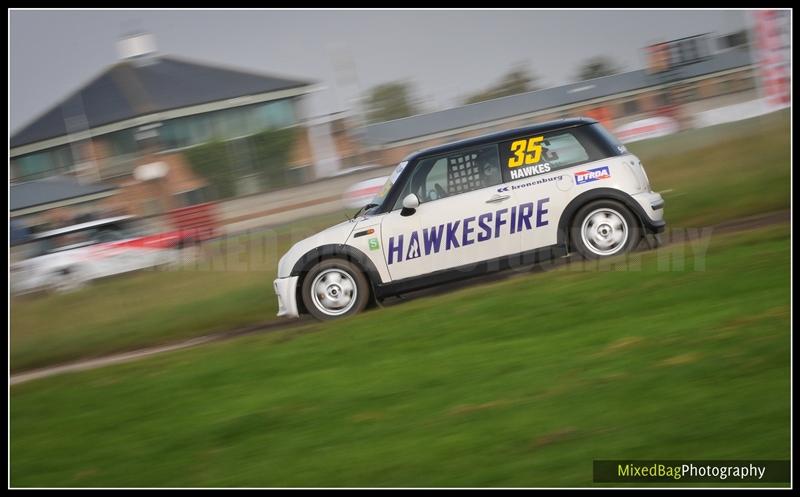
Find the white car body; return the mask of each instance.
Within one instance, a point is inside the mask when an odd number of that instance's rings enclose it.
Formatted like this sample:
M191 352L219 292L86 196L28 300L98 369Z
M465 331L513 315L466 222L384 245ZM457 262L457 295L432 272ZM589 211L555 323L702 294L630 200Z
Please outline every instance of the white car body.
M115 231L120 234L116 240L102 241L92 237L72 244L68 244L22 260L13 264L11 268L12 279L11 284L12 293L21 294L42 290L70 291L81 287L91 280L166 264L177 260L177 252L174 248L176 235L172 233L150 236L138 236L129 232ZM93 234L100 230L129 221L131 216L122 216L83 223L42 233L34 237L33 244L77 234Z
M640 218L647 231L656 232L663 230L663 200L659 194L652 191L639 159L614 141L615 155L550 171L548 166L534 165L516 169L517 179L508 178L504 170L501 183L423 202L410 215L398 207L376 212L370 210L353 220L343 222L297 243L280 259L274 287L279 301L279 316L295 317L299 316L298 293L304 273L311 263L330 257L341 257L357 262L368 276L372 290L378 299L473 274L497 262L537 260L545 252L569 253L564 232L565 218L591 199L611 198L624 204ZM386 187L391 189L407 180L414 171L404 176L403 171L409 164L412 169L427 158L444 157L444 150L451 154L481 143L491 149L491 144L538 133L541 127L532 127L476 138L415 153L397 167ZM564 120L564 129L550 122L550 133L589 124L598 125L594 120Z

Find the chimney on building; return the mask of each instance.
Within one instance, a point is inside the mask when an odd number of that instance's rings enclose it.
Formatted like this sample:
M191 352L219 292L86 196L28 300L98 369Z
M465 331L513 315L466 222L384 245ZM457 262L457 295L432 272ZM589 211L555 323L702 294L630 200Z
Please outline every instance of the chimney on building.
M124 60L139 60L148 58L156 53L156 49L155 38L151 33L143 32L132 34L124 37L117 42L117 47L120 58Z

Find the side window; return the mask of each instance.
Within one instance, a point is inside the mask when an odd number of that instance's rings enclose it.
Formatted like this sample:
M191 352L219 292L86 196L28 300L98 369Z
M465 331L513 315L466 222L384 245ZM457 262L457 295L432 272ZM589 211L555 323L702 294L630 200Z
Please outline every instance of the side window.
M90 232L85 230L81 231L70 232L55 236L51 240L51 245L48 252L57 252L82 247L94 243Z
M410 193L415 193L422 203L428 202L455 195L496 185L502 182L498 153L496 144L476 149L455 152L447 155L421 159L407 183L395 205L395 209L402 207L402 199Z
M594 145L582 128L573 128L568 130L561 130L550 133L521 137L500 144L500 155L501 167L506 182L544 174L561 169L605 158L604 152Z
M113 226L109 226L97 230L93 239L100 243L112 242L121 240L125 239L124 233L119 227Z
M429 172L425 177L424 187L421 191L420 200L423 202L445 197L449 195L447 168L447 158L442 158L433 162Z

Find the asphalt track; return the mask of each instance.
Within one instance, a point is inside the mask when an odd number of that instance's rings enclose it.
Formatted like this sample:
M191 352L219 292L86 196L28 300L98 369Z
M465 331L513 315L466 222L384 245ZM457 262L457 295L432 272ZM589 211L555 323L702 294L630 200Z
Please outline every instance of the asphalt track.
M194 347L209 343L227 340L247 335L288 330L316 322L311 318L306 316L296 320L275 320L230 330L216 332L186 340L165 345L151 347L95 358L81 360L18 373L9 377L9 385L16 385L38 379L74 372L90 370L112 365L134 361L162 353ZM400 298L390 298L383 303L381 307L391 307L413 299L446 293L458 289L550 270L575 261L572 256L554 261L515 269L437 286L433 288L410 293ZM791 210L782 210L759 215L736 219L712 226L711 234L721 234L755 229L775 224L789 222L791 218ZM645 240L639 248L647 248Z

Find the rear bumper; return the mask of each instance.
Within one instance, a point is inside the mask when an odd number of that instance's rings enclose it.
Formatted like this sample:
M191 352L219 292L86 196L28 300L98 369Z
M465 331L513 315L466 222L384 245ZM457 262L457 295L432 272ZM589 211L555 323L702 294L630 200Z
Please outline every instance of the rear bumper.
M299 278L297 275L291 277L275 279L273 285L278 301L278 311L277 316L282 317L289 317L294 318L299 317L296 298L297 283Z
M660 233L665 230L666 224L664 217L664 207L665 203L663 198L659 193L650 191L631 196L639 205L643 212L642 221L646 230L652 233Z

